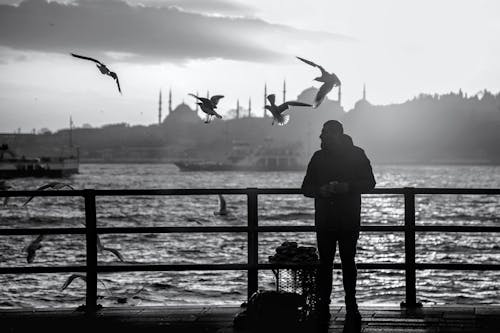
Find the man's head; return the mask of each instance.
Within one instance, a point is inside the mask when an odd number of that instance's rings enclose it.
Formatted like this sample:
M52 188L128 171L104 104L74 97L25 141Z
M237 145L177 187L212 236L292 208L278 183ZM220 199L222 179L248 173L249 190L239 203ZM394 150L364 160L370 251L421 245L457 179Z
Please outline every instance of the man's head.
M342 124L338 121L334 120L330 120L325 122L322 129L320 136L321 142L321 148L328 149L335 148L337 145L339 137L343 134L343 128Z

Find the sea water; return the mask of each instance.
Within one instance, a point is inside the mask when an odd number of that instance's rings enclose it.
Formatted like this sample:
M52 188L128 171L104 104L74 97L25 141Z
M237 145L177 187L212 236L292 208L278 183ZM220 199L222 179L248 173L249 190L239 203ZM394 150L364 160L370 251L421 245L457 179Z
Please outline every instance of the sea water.
M99 274L98 302L104 306L224 304L238 305L247 298L247 271L187 271L183 272L127 272ZM79 174L60 180L80 189L247 188L299 188L304 172L181 172L172 164L82 164ZM246 195L225 195L229 213L225 218L213 213L219 209L218 197L214 195L194 196L109 196L96 198L98 227L151 226L243 226L247 224ZM104 246L119 250L126 263L149 264L214 264L247 263L247 237L245 233L173 233L169 234L102 234L100 238ZM457 303L462 304L500 304L500 271L417 270L417 300L425 304ZM413 187L477 188L500 188L500 166L421 166L373 165L378 188ZM85 303L85 282L77 278L63 291L62 286L71 273L0 275L0 307L73 307ZM500 234L439 232L418 232L416 236L416 262L421 263L469 263L500 264ZM421 225L466 225L499 226L500 196L474 195L416 195L416 224ZM0 205L0 228L51 227L82 227L84 223L84 203L81 197L37 197L24 207L25 198L10 198L6 205ZM85 265L85 235L47 235L32 264L28 264L23 249L37 236L0 236L0 258L2 267L40 265ZM313 200L299 195L261 195L259 199L259 225L313 225L314 213ZM358 270L358 299L361 304L399 304L405 297L404 270ZM404 233L362 232L358 244L357 263L404 263ZM404 225L404 201L401 195L363 195L362 224ZM300 245L315 246L314 233L260 233L259 238L259 262L266 263L268 258L283 241L296 241ZM52 180L28 178L8 181L17 190L32 190ZM341 271L335 270L332 303L343 303ZM275 289L274 275L268 271L260 271L259 276L259 289ZM99 264L119 263L119 259L107 250L98 255Z

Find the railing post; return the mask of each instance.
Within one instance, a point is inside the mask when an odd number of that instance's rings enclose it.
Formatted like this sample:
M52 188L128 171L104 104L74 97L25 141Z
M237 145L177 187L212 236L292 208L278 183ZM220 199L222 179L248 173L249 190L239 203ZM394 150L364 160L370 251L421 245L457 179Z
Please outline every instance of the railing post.
M415 250L415 194L414 189L406 186L404 194L405 220L405 279L406 297L405 301L401 303L402 306L409 307L416 307L419 305L416 301L416 279Z
M93 314L97 309L97 242L96 219L96 200L94 190L84 190L85 206L86 234L86 310L87 314Z
M257 188L247 188L247 200L248 232L248 265L250 266L248 270L248 285L247 289L248 293L248 300L252 294L258 290L258 271L257 267L258 261L258 233L257 229L258 225L258 203Z

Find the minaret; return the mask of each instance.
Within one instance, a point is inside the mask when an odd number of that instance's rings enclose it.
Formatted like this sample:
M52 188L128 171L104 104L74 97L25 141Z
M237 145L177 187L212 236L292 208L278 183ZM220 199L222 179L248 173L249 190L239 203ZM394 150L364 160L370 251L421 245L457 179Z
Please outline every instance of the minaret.
M206 98L209 99L209 91L207 90Z
M73 147L72 132L73 124L72 117L70 114L69 125L69 147L71 148Z
M249 97L248 110L248 116L250 119L251 115L251 97Z
M240 108L239 99L237 99L236 112L236 119L239 119L240 113Z
M341 85L339 85L338 88L338 103L340 107L341 105Z
M263 113L263 117L265 118L267 117L266 110L265 105L266 107L267 91L267 85L265 82L264 89L264 98Z
M366 84L364 84L363 87L363 98L362 98L365 102L366 100Z
M162 93L160 88L159 95L159 102L158 119L158 124L161 125L162 119Z
M195 100L195 111L198 112L199 110L199 106L197 102L199 101L197 100ZM199 96L198 90L196 93L196 96Z
M168 107L169 115L172 111L172 92L171 87L169 91L169 96Z
M283 103L287 102L286 101L286 80L284 80L283 83Z

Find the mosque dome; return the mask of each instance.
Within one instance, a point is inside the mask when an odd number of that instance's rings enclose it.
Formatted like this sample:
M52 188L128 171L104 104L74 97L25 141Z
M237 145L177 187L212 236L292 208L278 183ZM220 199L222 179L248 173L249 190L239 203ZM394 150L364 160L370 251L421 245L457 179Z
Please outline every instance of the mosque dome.
M165 122L172 123L198 123L203 120L197 115L196 110L191 109L187 104L183 102L170 112L169 115L165 118Z

